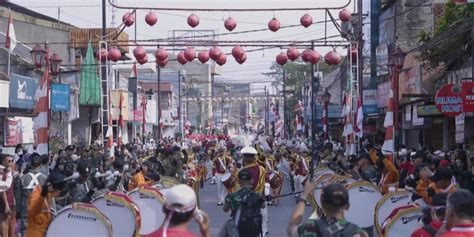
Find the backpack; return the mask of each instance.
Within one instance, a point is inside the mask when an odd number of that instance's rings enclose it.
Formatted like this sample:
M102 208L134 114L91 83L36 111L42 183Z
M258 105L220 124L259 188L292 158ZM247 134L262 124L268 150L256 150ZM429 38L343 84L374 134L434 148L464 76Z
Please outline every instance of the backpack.
M316 226L317 236L324 237L353 237L354 234L357 234L359 229L360 229L357 225L350 223L349 222L344 225L341 225L337 222L331 225L326 221L328 220L321 219L319 220L314 220L314 225Z
M262 231L261 226L262 228L262 222L261 207L264 201L259 194L251 192L253 193L246 194L242 199L240 206L240 217L235 218L239 218L238 225L240 236L258 236Z

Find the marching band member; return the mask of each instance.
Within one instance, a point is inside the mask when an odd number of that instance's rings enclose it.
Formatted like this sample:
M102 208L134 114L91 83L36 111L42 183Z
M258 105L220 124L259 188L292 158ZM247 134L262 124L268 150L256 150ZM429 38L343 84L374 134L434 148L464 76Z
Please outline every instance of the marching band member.
M300 197L299 192L302 192L303 190L303 182L305 178L308 174L309 169L308 167L308 163L305 157L296 155L296 165L294 171L294 173L296 177L295 181L296 183L295 188L296 186L296 192L299 194L296 194L296 197Z
M52 220L52 215L51 211L54 210L53 201L54 198L59 196L61 192L65 187L64 175L58 172L52 172L48 177L45 184L41 186L37 186L31 194L28 203L28 223L27 227L26 236L31 237L45 237L48 227Z
M215 170L215 174L217 181L217 205L223 205L225 196L227 191L225 186L224 185L221 180L224 174L227 173L232 162L232 160L228 157L224 156L224 152L220 151L216 157L213 162L213 167Z

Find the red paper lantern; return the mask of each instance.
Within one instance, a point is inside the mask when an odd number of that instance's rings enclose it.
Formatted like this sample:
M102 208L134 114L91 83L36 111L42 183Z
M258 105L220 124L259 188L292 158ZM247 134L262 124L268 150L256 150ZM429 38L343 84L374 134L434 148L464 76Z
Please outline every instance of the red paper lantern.
M97 59L103 62L107 60L109 55L108 56L108 51L105 49L103 48L98 51L96 57L97 55Z
M225 20L224 24L225 28L229 31L233 31L236 27L237 23L235 19L231 17L229 17Z
M157 15L153 12L151 11L145 16L145 20L148 25L151 26L155 25L158 21Z
M137 60L138 63L142 65L148 62L148 57L145 53L145 57L139 60Z
M158 60L157 63L160 67L165 67L166 66L168 62L168 58L167 58L163 60Z
M325 62L329 65L337 65L341 62L342 58L341 58L340 54L334 51L331 51L326 54L324 58Z
M134 19L135 21L134 15L131 13L125 13L122 18L122 21L125 26L129 27L134 24Z
M308 62L312 64L317 64L319 61L321 56L320 55L317 51L313 50L312 49L310 53L309 51L308 60Z
M339 13L339 18L342 22L346 22L350 20L352 16L351 10L350 12L348 9L342 9Z
M308 14L304 14L300 19L300 23L303 27L307 28L312 25L313 21L313 18Z
M237 58L236 57L236 61L240 64L242 64L247 60L247 56L245 52L242 56L243 57Z
M232 50L232 53L233 57L237 59L237 58L241 58L245 53L244 49L240 46L239 45L235 46Z
M211 48L209 52L210 56L211 59L216 60L219 58L222 53L221 49L219 47L215 46Z
M295 61L299 56L299 52L296 48L292 47L290 47L287 51L288 60L289 58L291 61Z
M302 59L304 62L308 62L309 61L309 57L312 50L310 49L305 49L302 54Z
M217 64L221 66L222 66L227 62L227 58L225 54L223 52L216 61Z
M184 54L187 60L188 61L190 62L194 60L196 56L196 53L194 49L195 48L189 47L184 51Z
M155 57L157 60L158 61L163 61L167 59L168 59L168 51L167 53L166 49L162 48L158 48L155 52Z
M287 54L283 52L281 52L278 56L277 54L276 61L280 66L282 66L287 63L288 59Z
M200 23L199 18L197 15L193 14L192 13L189 17L188 15L187 21L188 25L192 27L193 28L197 27L199 24Z
M200 51L198 55L198 59L200 62L204 64L205 63L209 60L209 52L207 50L204 50Z
M121 54L120 50L115 47L110 47L108 51L108 56L111 61L116 62L121 59Z
M177 58L178 62L182 65L186 64L188 62L185 56L185 55L184 51L182 51L178 53Z
M274 18L270 20L268 24L268 28L272 31L274 32L278 31L281 25L279 20L275 18Z
M146 54L146 52L143 46L137 46L133 51L133 53L137 61L141 60L141 59L145 58Z

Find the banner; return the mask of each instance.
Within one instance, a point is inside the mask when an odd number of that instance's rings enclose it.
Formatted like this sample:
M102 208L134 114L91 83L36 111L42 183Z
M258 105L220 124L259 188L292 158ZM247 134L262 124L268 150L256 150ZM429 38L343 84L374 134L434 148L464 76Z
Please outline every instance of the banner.
M363 113L366 114L374 114L378 113L378 107L377 94L377 90L375 89L364 89L363 92L362 96L363 106Z
M10 107L14 108L27 109L33 109L35 104L34 98L38 85L38 79L19 75L12 73L10 79L10 88L9 93L10 91L9 101Z
M25 144L30 144L34 143L33 126L33 122L32 118L28 117L10 117L6 118L5 129L5 146L15 146L22 143Z
M66 84L52 83L51 86L51 111L54 112L68 112L70 109L70 85Z
M387 107L387 103L390 92L391 85L389 80L388 82L382 83L377 85L377 105L380 109L381 108Z
M9 92L10 82L8 81L0 80L0 91L2 94L2 96L0 98L0 108L8 108L9 106Z
M79 110L79 97L78 92L74 92L70 94L70 105L69 116L68 121L71 122L79 118L80 113Z
M125 90L112 90L111 92L110 90L111 110L112 118L113 120L117 120L119 119L120 111L120 98L122 95L123 99L122 106L122 110L121 112L124 120L128 120L129 116L129 95L127 91Z
M466 112L474 112L474 82L463 82L462 85L462 93L463 107L463 111Z
M460 86L452 84L448 84L437 91L435 98L435 102L436 106L441 113L448 117L453 117L458 115L463 112L463 106L461 94L461 90Z
M464 139L465 135L464 133L465 125L465 115L462 113L455 117L455 140L457 144L461 144L464 143Z

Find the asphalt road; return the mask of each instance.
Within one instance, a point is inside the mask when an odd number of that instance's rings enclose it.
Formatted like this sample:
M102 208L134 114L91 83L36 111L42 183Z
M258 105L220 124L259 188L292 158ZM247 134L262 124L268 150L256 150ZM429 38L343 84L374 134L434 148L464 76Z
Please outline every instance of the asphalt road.
M221 206L217 206L217 185L212 185L208 182L206 182L203 188L199 190L201 209L208 213L210 220L210 228L212 237L217 235L221 227L229 217L229 213L224 213ZM280 202L278 206L268 206L268 222L269 236L274 237L280 237L287 236L286 231L289 219L294 209L296 201L293 195L285 197L281 197ZM288 180L285 180L282 194L290 192L290 186ZM197 225L193 222L191 226L191 230L196 233L199 233ZM312 209L310 206L306 208L305 216L308 217L311 213Z

